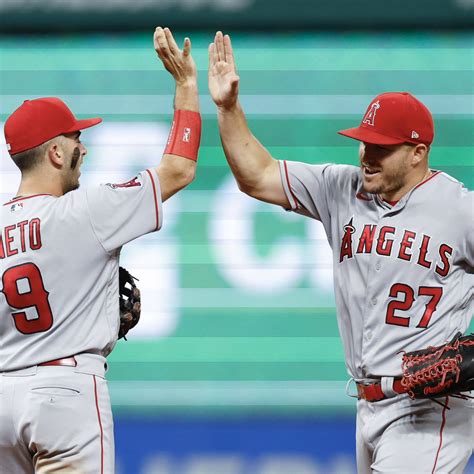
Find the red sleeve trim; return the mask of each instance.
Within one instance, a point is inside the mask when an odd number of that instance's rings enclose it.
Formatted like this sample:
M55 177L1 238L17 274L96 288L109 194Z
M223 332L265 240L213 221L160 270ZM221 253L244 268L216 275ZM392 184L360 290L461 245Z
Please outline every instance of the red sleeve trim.
M159 230L159 209L156 186L152 175L152 174L148 168L147 170L146 170L149 176L152 183L153 190L154 194L155 209L156 221L156 226L155 230Z
M99 406L98 399L97 385L96 381L96 377L97 376L93 375L95 401L100 431L101 454L101 467L100 474L104 474L104 436Z
M442 421L440 429L439 440L439 445L433 467L432 472L432 474L434 474L436 470L436 468L439 456L442 447L443 441L443 432L446 422L446 411L448 408L449 397L446 397L445 404L442 413Z
M35 194L37 195L33 195L22 197L20 196L16 198L14 198L8 202L2 205L4 205L5 206L10 204L15 203L19 201L28 199L40 196L53 196L50 194Z
M294 201L294 208L297 208L298 206L298 201L295 195L292 190L289 178L288 168L287 167L287 163L285 159L283 162L285 171L285 175L289 191Z

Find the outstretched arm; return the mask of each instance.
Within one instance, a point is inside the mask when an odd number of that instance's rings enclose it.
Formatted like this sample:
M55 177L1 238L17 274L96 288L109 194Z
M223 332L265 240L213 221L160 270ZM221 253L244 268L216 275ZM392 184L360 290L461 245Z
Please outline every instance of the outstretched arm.
M209 47L209 88L211 96L217 106L219 129L225 155L240 189L247 194L257 199L289 208L290 206L282 185L278 163L252 134L249 128L242 108L238 100L239 75L237 75L230 37L217 31L214 41Z
M200 115L198 124L196 121L199 113L199 103L197 81L197 72L194 60L191 55L191 43L189 38L185 38L183 50L179 49L170 30L166 28L157 27L154 34L154 47L165 68L170 72L176 83L176 87L174 104L175 116L173 126L177 126L178 117L176 111L186 111L195 112L192 123L185 125L189 132L188 139L197 141L199 147L200 133ZM174 147L168 144L160 163L156 168L157 173L159 177L162 197L163 202L194 180L196 166L196 162L193 157L187 157L185 147L189 148L190 144L184 142L184 137L178 135L176 142L183 142L181 148L179 145Z

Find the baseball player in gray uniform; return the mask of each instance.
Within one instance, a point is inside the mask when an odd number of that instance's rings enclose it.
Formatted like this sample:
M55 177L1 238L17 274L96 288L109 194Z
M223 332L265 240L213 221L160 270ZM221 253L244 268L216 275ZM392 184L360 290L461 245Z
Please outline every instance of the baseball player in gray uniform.
M200 137L200 120L195 63L190 53L190 40L185 39L183 52L179 49L168 29L157 28L154 35L154 49L176 82L174 125L166 151L156 168L145 170L126 183L95 186L78 191L80 172L87 150L80 140L80 131L98 124L101 118L78 120L60 98L43 98L24 102L5 122L5 136L10 155L23 174L18 194L0 208L0 474L55 473L101 474L114 472L113 420L105 375L106 357L116 344L119 325L118 277L119 254L124 244L145 234L159 230L162 224L162 203L193 180Z
M239 77L236 72L230 38L219 31L209 49L209 90L218 110L219 129L226 157L241 190L252 197L321 221L333 251L334 281L339 330L343 341L347 370L357 387L357 463L359 473L461 473L472 453L474 436L472 400L442 397L442 406L431 399L411 400L400 383L402 351L410 351L443 344L459 331L466 332L472 316L474 277L474 194L450 175L429 169L428 157L434 134L433 121L429 109L407 92L383 93L371 101L359 127L338 132L359 141L359 166L327 164L317 165L275 160L251 133L238 100Z

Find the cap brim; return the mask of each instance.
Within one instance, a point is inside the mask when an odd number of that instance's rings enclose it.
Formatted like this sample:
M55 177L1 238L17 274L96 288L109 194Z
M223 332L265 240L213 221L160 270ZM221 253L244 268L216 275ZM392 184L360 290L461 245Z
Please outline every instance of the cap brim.
M357 140L368 143L382 145L393 145L400 144L406 142L406 140L398 138L386 136L368 129L359 127L338 131L338 133L344 136Z
M73 127L72 127L64 132L62 133L70 133L78 131L89 128L98 124L102 122L102 118L91 118L89 119L77 120Z

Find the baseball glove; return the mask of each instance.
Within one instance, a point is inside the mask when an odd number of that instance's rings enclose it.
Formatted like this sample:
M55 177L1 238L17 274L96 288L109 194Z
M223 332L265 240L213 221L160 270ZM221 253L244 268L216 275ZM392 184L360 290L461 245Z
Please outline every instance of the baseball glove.
M140 291L135 283L136 278L131 275L125 268L119 266L119 295L120 317L120 325L118 337L127 340L126 336L129 330L136 326L140 318L141 310L141 304Z
M460 393L474 390L474 334L463 336L459 331L450 342L444 345L406 353L403 355L402 364L403 376L401 383L406 389L408 394L412 399L419 398L431 398L451 395L465 397Z

